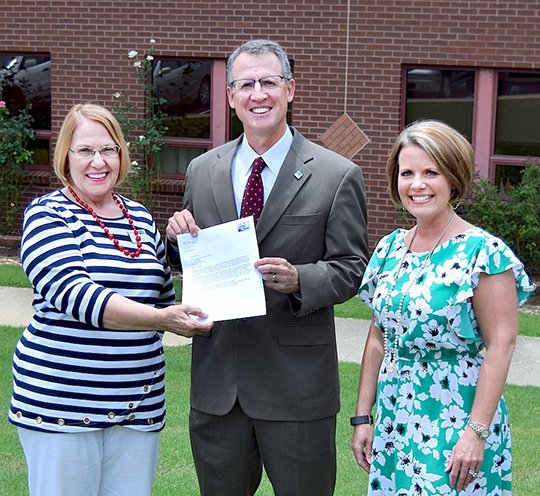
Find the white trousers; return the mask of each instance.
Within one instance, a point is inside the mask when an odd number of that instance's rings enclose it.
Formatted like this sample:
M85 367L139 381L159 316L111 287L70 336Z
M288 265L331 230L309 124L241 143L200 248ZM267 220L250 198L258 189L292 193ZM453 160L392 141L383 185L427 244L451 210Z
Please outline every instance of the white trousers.
M48 433L18 428L19 438L27 460L30 496L150 496L157 466L160 432L143 432L119 426L109 428L85 433Z

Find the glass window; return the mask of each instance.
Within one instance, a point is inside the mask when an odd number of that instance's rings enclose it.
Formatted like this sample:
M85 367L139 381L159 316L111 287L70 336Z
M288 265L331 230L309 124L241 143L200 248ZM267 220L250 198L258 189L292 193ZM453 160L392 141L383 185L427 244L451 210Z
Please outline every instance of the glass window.
M160 57L156 57L153 63L152 86L154 98L158 99L158 106L165 115L165 123L167 127L163 141L164 145L157 158L159 166L160 173L172 177L185 174L187 166L192 159L208 150L211 146L212 128L212 116L211 112L212 94L212 61L206 60L192 60Z
M520 184L522 179L522 175L525 168L525 166L506 165L496 165L495 170L495 184L499 186L500 192L507 194L516 186Z
M406 102L405 121L406 125L418 119L439 119L456 128L470 140L472 139L473 109L475 82L475 71L438 69L426 67L407 68L405 75L406 79Z
M36 131L37 138L29 143L28 148L33 151L33 164L49 165L49 142L51 126L51 61L49 55L31 54L0 53L0 97L6 104L11 113L15 114L24 108L29 108L29 112L34 119L33 126Z
M34 119L34 127L38 129L51 130L51 79L50 74L51 62L49 56L30 54L25 55L7 54L0 54L0 84L2 92L2 98L11 112L18 112L27 106L31 106L30 112Z
M165 58L158 58L154 60L153 79L153 88L154 96L160 100L160 109L167 115L166 122L168 129L166 133L169 137L199 138L210 139L211 69L211 61L169 59Z
M170 146L165 144L160 152L158 158L161 173L168 174L185 174L190 161L208 150L207 148Z
M498 72L498 79L495 148L495 153L501 155L528 156L540 156L540 129L538 117L540 113L540 72Z
M44 139L36 136L36 139L32 140L29 144L28 148L33 151L32 161L33 165L47 165L50 163L49 146L49 139Z

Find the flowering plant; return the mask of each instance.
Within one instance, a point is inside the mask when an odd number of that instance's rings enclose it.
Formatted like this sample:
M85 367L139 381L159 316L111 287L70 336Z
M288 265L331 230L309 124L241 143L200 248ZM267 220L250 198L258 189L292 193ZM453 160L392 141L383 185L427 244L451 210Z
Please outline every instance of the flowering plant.
M25 108L16 115L11 115L4 101L0 101L0 234L10 234L20 221L21 206L20 201L23 191L25 171L23 166L32 161L32 151L28 150L28 142L35 137L32 125L33 119Z
M160 106L164 103L163 99L154 96L152 84L152 80L155 40L150 38L150 48L142 54L135 50L128 51L128 58L135 69L137 77L142 87L144 98L144 116L140 118L132 118L135 107L129 100L125 92L118 91L112 94L114 99L113 111L119 122L134 159L131 164L132 168L129 178L131 190L135 198L142 202L149 209L153 209L153 184L159 173L158 159L162 146L162 138L167 128L165 124L166 115L160 110Z

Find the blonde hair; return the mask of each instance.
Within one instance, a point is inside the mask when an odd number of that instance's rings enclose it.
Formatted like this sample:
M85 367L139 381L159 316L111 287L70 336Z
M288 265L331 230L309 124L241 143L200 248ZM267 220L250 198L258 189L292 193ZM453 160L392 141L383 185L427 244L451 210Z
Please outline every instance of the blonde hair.
M386 172L390 195L394 204L400 206L401 202L398 191L399 155L403 147L410 145L417 146L426 152L449 182L451 187L451 202L458 202L465 196L472 182L474 173L474 153L471 145L466 138L453 128L443 122L435 120L423 120L414 122L405 128L396 139L387 161Z
M71 185L71 180L69 172L69 163L68 156L73 135L78 126L84 118L100 123L105 127L115 142L120 148L120 167L116 186L122 183L129 172L131 163L128 149L119 124L117 120L111 112L102 106L88 103L89 104L78 104L73 106L66 116L61 127L56 144L54 154L54 170L56 175L65 186Z

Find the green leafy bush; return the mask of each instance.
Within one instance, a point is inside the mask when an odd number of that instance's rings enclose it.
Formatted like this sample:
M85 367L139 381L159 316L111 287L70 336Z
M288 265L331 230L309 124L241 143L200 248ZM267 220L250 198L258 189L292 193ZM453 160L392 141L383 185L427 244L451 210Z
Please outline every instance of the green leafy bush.
M4 101L0 101L0 235L11 234L16 231L20 223L21 211L21 198L23 191L25 172L24 166L32 162L32 153L28 148L29 141L34 138L34 132L32 128L32 118L26 108L17 114L11 115Z
M524 169L520 183L507 193L501 193L498 188L485 179L477 179L474 183L471 195L462 204L459 208L459 213L470 222L483 228L504 240L515 252L524 263L531 274L540 275L540 165L529 165Z

